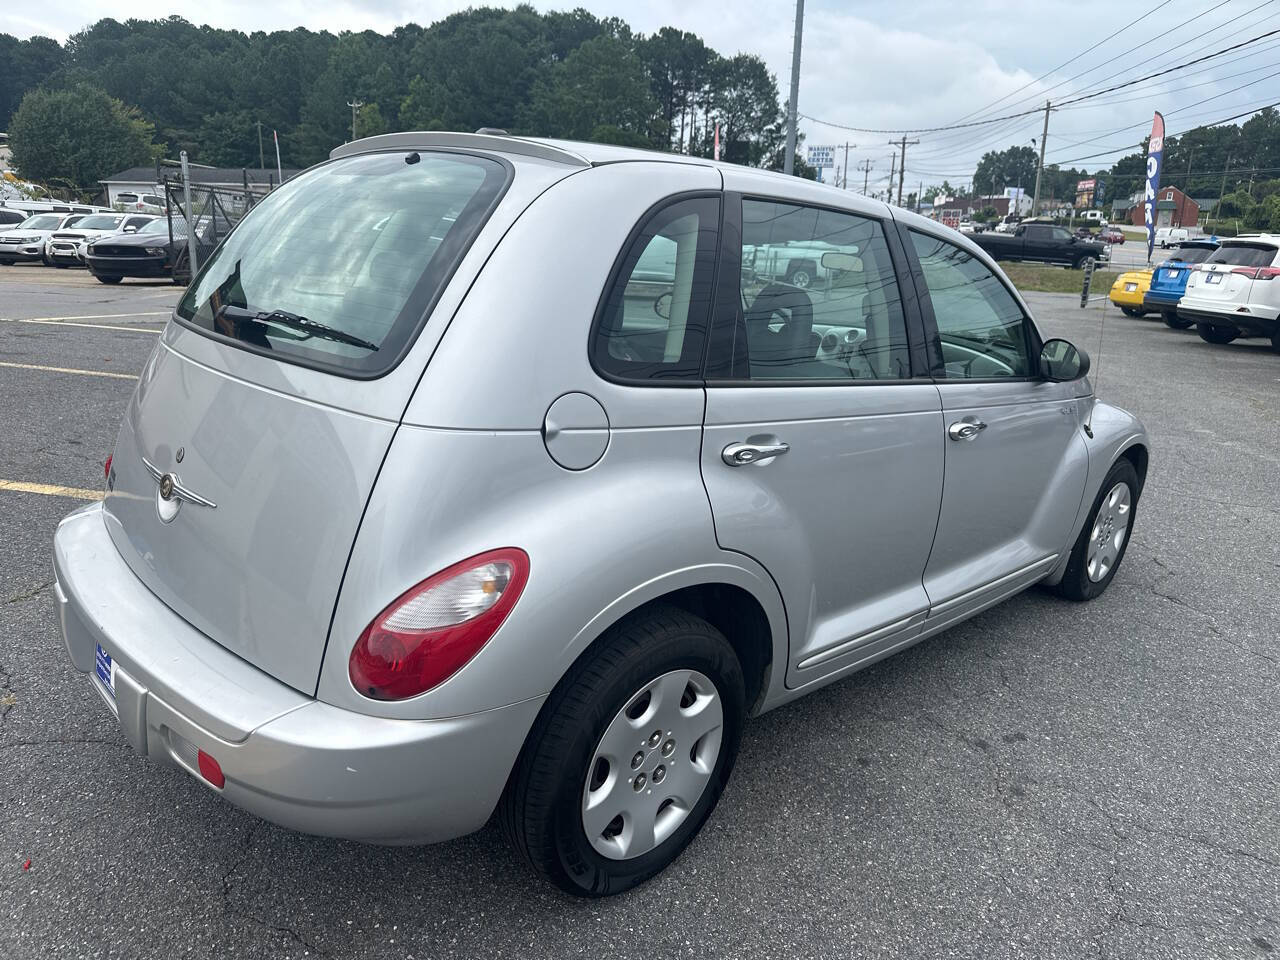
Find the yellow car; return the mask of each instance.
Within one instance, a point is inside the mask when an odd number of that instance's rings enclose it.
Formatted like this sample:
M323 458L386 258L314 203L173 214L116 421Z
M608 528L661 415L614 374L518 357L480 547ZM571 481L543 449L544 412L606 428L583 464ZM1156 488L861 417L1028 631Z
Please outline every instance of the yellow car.
M1152 275L1151 269L1142 271L1131 271L1123 273L1117 278L1110 291L1109 298L1126 316L1139 317L1144 316L1143 300L1150 286Z

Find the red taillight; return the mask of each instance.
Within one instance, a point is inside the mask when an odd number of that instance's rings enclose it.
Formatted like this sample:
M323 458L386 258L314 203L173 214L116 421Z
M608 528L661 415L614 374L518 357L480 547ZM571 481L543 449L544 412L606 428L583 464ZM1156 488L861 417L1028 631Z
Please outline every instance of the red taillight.
M1235 267L1230 271L1235 274L1241 274L1255 280L1270 280L1280 275L1280 268L1272 267L1245 267Z
M222 789L225 784L225 777L217 760L203 750L199 750L197 754L197 763L200 774L205 780L217 788Z
M113 455L109 455L106 459L104 465L104 478L109 479L112 465Z
M435 574L400 596L377 616L361 634L349 658L349 678L357 691L367 697L380 700L399 700L418 695L443 682L465 665L494 635L518 599L529 575L528 554L517 548L502 548L472 557Z

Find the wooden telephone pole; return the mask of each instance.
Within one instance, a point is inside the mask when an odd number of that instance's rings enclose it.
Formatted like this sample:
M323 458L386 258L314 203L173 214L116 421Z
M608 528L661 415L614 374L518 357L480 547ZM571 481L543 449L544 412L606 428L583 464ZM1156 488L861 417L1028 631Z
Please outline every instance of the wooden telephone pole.
M905 133L900 141L889 141L890 145L901 147L901 161L899 165L899 171L897 201L897 205L901 207L903 192L903 184L905 177L905 154L907 145L919 144L919 140L908 140ZM892 177L891 175L890 190L892 196Z

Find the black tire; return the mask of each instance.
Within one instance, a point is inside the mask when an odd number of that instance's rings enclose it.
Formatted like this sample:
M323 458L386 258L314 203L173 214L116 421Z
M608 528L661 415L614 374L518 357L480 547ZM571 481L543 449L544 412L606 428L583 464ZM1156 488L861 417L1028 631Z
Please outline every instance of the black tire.
M1121 310L1124 315L1133 318L1140 318L1145 315L1143 309L1126 306L1122 306Z
M719 799L736 759L746 707L743 671L731 646L719 631L703 620L676 607L660 606L613 626L567 673L544 704L511 775L498 812L506 837L533 869L571 895L597 898L623 892L651 878L672 863L699 831ZM652 850L630 859L611 859L598 852L587 837L582 818L583 793L598 743L611 722L646 685L669 671L683 668L696 670L712 681L720 698L724 716L719 754L702 794L682 823Z
M114 276L108 275L95 275L96 279L101 283L111 285L117 284L121 283L123 277L118 275Z
M813 281L813 270L807 263L790 268L786 277L786 282L801 289L806 289L812 285Z
M1173 329L1187 329L1194 325L1194 321L1187 320L1179 316L1174 309L1162 312L1163 319L1166 325Z
M1196 323L1196 328L1199 335L1206 342L1219 345L1228 344L1238 338L1240 332L1233 327L1221 326L1201 321Z
M1271 337L1271 345L1274 352L1280 353L1280 324L1278 324Z
M1086 520L1074 546L1063 579L1052 589L1062 597L1076 601L1092 600L1104 592L1120 567L1131 538L1140 494L1140 485L1136 470L1130 460L1121 457L1112 467L1103 481ZM1122 482L1128 484L1130 501L1127 533L1109 570L1098 580L1092 580L1087 569L1089 549L1100 509L1115 486Z
M41 261L44 266L51 266L50 261L48 258L47 254L42 251L41 256Z

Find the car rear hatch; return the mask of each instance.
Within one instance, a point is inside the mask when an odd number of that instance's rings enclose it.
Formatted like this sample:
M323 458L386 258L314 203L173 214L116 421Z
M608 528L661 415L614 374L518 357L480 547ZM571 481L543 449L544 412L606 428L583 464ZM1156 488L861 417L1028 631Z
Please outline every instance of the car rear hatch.
M1235 305L1243 305L1249 302L1258 268L1270 266L1276 255L1277 246L1273 243L1254 241L1225 241L1188 281L1187 295L1216 306L1228 309Z
M375 478L425 362L402 363L423 329L436 309L452 312L485 253L528 198L510 185L510 166L493 157L402 151L348 156L307 172L271 194L227 237L192 283L143 373L114 448L105 509L112 541L135 573L167 605L211 639L292 687L313 695L343 571Z

